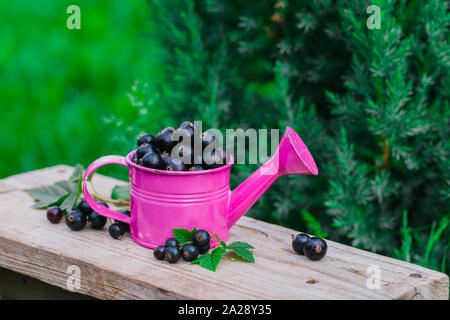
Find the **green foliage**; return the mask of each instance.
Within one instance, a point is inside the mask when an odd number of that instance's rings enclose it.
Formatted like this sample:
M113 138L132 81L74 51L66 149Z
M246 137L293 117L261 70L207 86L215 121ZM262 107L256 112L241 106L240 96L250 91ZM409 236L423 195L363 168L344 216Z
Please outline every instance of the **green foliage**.
M119 199L127 201L130 201L130 186L128 185L115 185L111 193L111 198L115 200L119 200Z
M437 228L435 223L432 224L431 229L427 238L424 238L419 228L412 228L408 226L408 215L407 211L403 211L403 226L401 230L401 234L403 238L401 250L395 249L395 256L406 261L419 264L425 267L429 267L444 272L446 271L446 261L448 248L450 243L447 238L442 234L447 230L450 222L449 215L443 217L439 222ZM417 249L412 248L413 238L417 243Z
M319 221L317 221L315 217L310 213L306 210L301 210L300 214L305 222L310 232L309 233L313 234L318 237L323 238L329 237L328 236L328 234L322 231L322 226L321 226Z
M298 132L316 160L319 170L318 177L281 177L251 209L249 215L295 229L327 234L332 239L448 272L450 193L449 87L450 83L450 15L447 1L356 1L234 1L211 0L188 1L176 0L137 2L100 2L80 1L83 29L70 31L65 26L67 4L19 0L3 5L0 14L0 77L1 135L0 155L9 161L0 161L0 176L60 163L87 165L102 154L124 154L134 148L137 135L143 132L155 133L165 126L176 126L183 120L203 120L204 127L229 128L284 128L288 124ZM381 30L368 30L366 8L371 3L381 7ZM231 181L233 188L256 169L257 165L233 165ZM126 171L107 170L126 180Z
M178 228L172 229L174 237L177 239L180 245L181 246L187 243L191 243L192 241L193 234L198 230L194 227L193 229L189 231L188 229L184 228Z
M187 1L176 0L158 1L148 0L151 11L157 12L155 36L159 38L164 50L165 76L161 83L147 77L149 92L132 104L153 102L138 128L149 131L157 114L168 110L170 125L176 125L186 119L203 120L205 125L220 128L284 128L288 124L298 132L312 153L319 168L319 177L282 177L249 212L251 216L294 228L330 234L330 238L363 248L430 266L437 269L446 264L449 233L446 217L450 211L450 171L449 167L450 143L448 136L450 113L448 90L450 86L450 59L449 32L450 14L444 1L344 1L252 1L228 2L217 0ZM368 29L366 9L369 4L377 4L381 10L381 29ZM232 187L256 169L256 165L234 165L232 172ZM406 210L409 214L409 225L406 220Z
M0 134L1 138L0 149L0 178L16 173L63 163L73 165L81 162L85 167L100 156L120 151L113 145L108 144L108 138L114 131L105 127L100 118L116 112L126 119L134 117L127 102L126 92L135 78L152 73L152 79L158 79L161 69L155 61L156 44L145 34L152 29L147 20L151 13L145 1L94 1L82 0L75 2L81 8L81 30L69 30L66 26L66 9L72 2L44 0L40 1L19 0L2 3L0 13L1 26L0 31ZM119 168L122 177L126 180L125 169Z
M411 236L412 231L410 227L408 227L407 214L407 213L406 209L403 213L403 223L401 231L402 237L403 238L402 243L401 250L395 249L395 254L397 258L402 259L409 262L411 261L412 239L412 234Z
M33 207L41 209L56 205L60 207L62 211L66 213L72 210L76 203L82 192L83 171L83 167L78 164L75 168L73 173L69 179L56 182L52 185L33 188L26 191L36 200L36 202Z
M255 261L253 254L250 250L255 248L246 242L236 241L228 245L212 232L210 235L216 238L217 242L219 245L210 252L212 253L206 253L202 255L190 263L193 264L198 264L207 269L215 272L224 255L228 255L232 262L236 260L232 255L237 256L241 260L245 262L250 262L254 263ZM195 227L190 231L187 229L177 228L179 229L173 229L173 233L176 239L179 241L180 245L187 243L191 243L193 234L197 230Z
M255 262L255 260L253 254L250 250L250 249L254 249L254 247L244 242L237 241L225 246L225 249L233 251L233 252L241 258L249 262Z
M198 258L190 263L193 264L198 264L203 267L207 269L215 272L217 268L218 265L222 259L222 256L227 253L227 251L221 247L215 247L217 248L213 249L211 253L207 253L202 255Z

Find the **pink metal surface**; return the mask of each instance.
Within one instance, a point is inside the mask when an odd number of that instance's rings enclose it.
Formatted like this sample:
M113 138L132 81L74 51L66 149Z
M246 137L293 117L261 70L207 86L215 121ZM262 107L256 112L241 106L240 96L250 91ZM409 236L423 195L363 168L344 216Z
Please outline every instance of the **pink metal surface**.
M173 228L203 229L216 234L224 241L228 240L230 227L243 215L270 186L278 177L284 174L318 174L317 168L311 155L302 141L292 128L288 127L279 147L273 157L256 171L231 193L229 188L230 168L233 163L232 155L228 164L216 169L203 171L185 171L179 172L150 169L134 164L131 160L135 150L125 157L119 156L105 156L93 162L86 171L83 183L83 191L85 199L92 208L101 215L130 224L131 235L135 242L143 246L151 248L161 245L169 238L173 236L172 232ZM87 179L98 168L108 164L120 164L128 167L130 183L130 216L114 211L101 205L94 200L87 190Z

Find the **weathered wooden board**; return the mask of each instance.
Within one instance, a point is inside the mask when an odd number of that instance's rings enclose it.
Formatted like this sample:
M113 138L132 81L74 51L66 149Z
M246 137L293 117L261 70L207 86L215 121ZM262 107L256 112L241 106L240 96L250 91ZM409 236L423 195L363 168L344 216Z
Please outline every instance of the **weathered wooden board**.
M31 300L93 300L96 298L74 292L70 292L64 289L48 284L37 279L6 269L0 267L0 299L15 300L24 300L22 299Z
M45 211L32 209L33 200L24 190L32 187L49 184L69 177L73 168L65 166L58 166L9 177L0 181L0 266L66 289L66 284L70 274L66 273L68 266L77 265L81 272L81 286L76 292L103 299L448 299L448 279L447 275L412 264L346 246L332 241L328 241L328 253L322 260L314 262L292 252L290 235L296 231L245 217L232 228L230 241L241 240L254 245L255 264L223 260L215 273L198 266L182 262L173 265L154 259L152 250L136 245L128 235L121 241L112 239L105 230L92 230L87 228L79 232L71 232L63 222L54 226L46 220ZM123 182L96 174L94 181L97 191L107 196L115 184ZM367 285L371 268L379 269L381 286L370 289Z

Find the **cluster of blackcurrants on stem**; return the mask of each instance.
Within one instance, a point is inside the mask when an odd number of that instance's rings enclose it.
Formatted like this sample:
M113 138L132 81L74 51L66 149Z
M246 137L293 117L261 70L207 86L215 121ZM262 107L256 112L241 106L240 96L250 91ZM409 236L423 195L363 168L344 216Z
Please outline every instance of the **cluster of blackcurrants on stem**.
M292 235L292 247L296 253L300 255L304 255L312 260L319 260L324 257L327 251L327 243L323 239L316 237L311 237L306 234L301 233L296 236Z
M149 168L172 171L202 171L217 168L229 162L229 157L224 149L218 149L218 141L215 135L208 131L200 132L195 128L193 123L189 121L185 121L176 129L172 127L168 127L160 131L156 137L150 134L145 134L140 136L137 142L138 147L132 161L137 164Z
M186 261L192 261L196 260L199 254L204 254L208 252L210 248L210 236L208 232L204 230L198 230L192 234L192 243L185 244L180 248L178 240L175 238L171 238L167 239L164 246L158 246L154 251L154 255L156 259L161 260L166 260L170 263L174 263L178 262L182 258Z
M94 229L101 230L106 224L107 218L99 214L92 209L85 200L82 200L77 207L68 213L65 218L66 225L73 231L80 231L87 225ZM119 221L115 221L108 227L109 234L116 239L121 239L124 233L129 231L129 224ZM52 206L47 209L47 219L52 223L59 223L63 216L62 210L57 206ZM129 216L131 212L128 210L119 211ZM100 202L98 203L104 206L109 207L105 202Z

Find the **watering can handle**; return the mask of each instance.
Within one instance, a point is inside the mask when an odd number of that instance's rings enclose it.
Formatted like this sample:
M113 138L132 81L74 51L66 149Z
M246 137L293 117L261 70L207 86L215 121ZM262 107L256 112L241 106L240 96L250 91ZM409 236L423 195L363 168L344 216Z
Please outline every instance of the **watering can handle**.
M112 164L120 164L128 167L125 157L121 156L113 155L102 157L94 161L87 169L85 173L82 187L85 200L94 211L106 217L126 223L130 224L131 217L123 213L112 210L98 203L89 193L87 187L87 182L89 177L99 168L105 165Z

